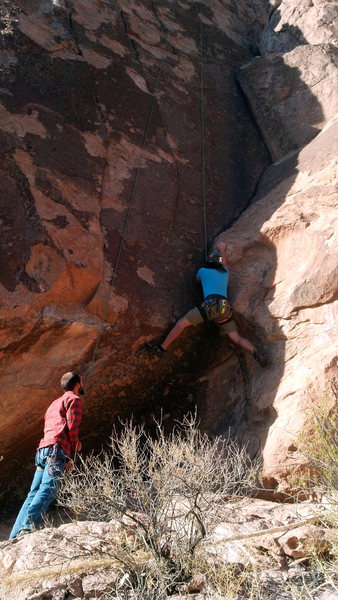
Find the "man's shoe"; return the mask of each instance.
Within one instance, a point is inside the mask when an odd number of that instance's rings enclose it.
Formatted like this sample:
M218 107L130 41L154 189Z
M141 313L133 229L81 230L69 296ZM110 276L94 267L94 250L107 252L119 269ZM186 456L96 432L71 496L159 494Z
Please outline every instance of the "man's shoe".
M258 362L261 367L265 367L268 366L268 360L267 356L265 352L261 350L255 350L253 354L254 359Z
M165 352L161 345L158 344L153 342L148 342L144 344L144 347L150 352L154 354L158 357L162 358Z
M16 537L19 538L23 537L25 535L31 533L31 530L29 529L22 529L17 533Z

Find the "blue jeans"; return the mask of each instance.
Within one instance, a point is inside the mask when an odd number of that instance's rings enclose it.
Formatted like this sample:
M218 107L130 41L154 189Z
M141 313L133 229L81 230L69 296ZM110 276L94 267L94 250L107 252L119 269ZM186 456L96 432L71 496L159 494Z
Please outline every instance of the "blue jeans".
M31 530L37 528L40 524L49 506L56 496L59 487L61 475L64 472L66 456L60 447L54 446L48 446L37 450L35 458L36 469L31 486L30 490L24 503L21 508L10 534L10 539L14 539L21 530Z

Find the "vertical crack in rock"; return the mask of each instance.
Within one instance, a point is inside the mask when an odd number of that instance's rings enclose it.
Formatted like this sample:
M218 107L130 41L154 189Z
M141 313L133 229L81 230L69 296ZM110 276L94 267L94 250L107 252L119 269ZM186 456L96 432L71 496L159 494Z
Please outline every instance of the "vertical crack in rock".
M143 66L140 60L140 56L138 50L137 45L135 41L130 35L130 31L125 13L121 8L119 13L128 39L132 49L134 52L138 61L140 61L141 66Z
M74 24L73 20L73 16L74 10L72 4L72 0L64 0L65 4L66 9L67 7L68 13L68 17L69 31L77 52L79 56L83 56L83 53L80 47L78 38L76 30Z

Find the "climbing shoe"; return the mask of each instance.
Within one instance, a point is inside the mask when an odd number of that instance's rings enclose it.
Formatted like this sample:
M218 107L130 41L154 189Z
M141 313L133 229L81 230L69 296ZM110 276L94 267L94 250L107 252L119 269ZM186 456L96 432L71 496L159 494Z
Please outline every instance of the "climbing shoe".
M148 342L144 344L144 347L150 352L161 358L164 355L165 351L162 347L162 346L156 343L152 342Z
M267 356L265 352L261 350L255 350L253 354L254 359L258 362L261 367L266 367L268 364L268 360Z

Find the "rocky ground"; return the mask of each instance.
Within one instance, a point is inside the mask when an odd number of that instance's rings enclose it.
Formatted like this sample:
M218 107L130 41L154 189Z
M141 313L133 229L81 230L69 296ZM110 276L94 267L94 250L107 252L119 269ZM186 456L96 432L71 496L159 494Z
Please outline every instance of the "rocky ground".
M309 501L299 504L281 504L261 500L247 499L235 504L225 504L223 518L212 535L204 545L200 560L200 570L186 586L181 586L180 595L171 598L188 597L192 599L243 598L281 599L289 600L308 596L315 600L332 600L337 597L334 579L334 570L325 572L319 568L319 557L328 557L332 548L334 533L320 521L328 506L324 501L317 503ZM92 600L96 598L105 598L104 594L122 580L123 574L116 559L118 553L116 542L123 533L120 525L113 521L108 523L84 521L76 523L66 523L54 528L49 527L13 541L3 541L0 545L0 561L2 576L2 592L7 600ZM214 591L210 596L210 582L215 564L229 570L223 593L218 596ZM135 543L129 534L128 545ZM205 559L209 566L206 570Z

